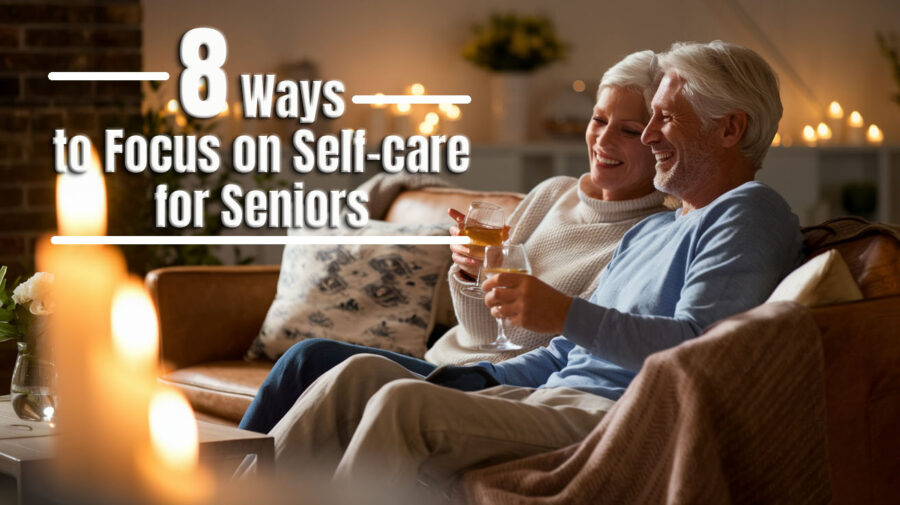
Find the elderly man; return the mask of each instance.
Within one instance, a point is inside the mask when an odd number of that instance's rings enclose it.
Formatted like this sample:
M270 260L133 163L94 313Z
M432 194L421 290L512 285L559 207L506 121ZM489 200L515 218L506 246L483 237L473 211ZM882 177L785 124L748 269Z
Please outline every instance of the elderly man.
M374 478L384 485L412 486L417 479L442 483L463 468L547 451L582 440L613 405L640 369L646 356L697 336L710 323L760 304L799 260L801 239L796 218L778 193L753 180L775 132L782 112L775 75L754 51L717 41L709 44L677 44L656 59L659 86L652 102L652 117L641 138L657 156L655 186L682 199L682 209L653 215L632 228L624 237L590 301L568 297L529 275L501 273L484 283L493 315L535 331L560 333L548 346L495 365L485 362L473 366L440 368L425 380L390 361L376 356L356 356L324 375L311 386L273 430L279 465L301 465L331 474L341 484ZM568 310L544 310L551 305ZM547 315L565 313L564 319Z

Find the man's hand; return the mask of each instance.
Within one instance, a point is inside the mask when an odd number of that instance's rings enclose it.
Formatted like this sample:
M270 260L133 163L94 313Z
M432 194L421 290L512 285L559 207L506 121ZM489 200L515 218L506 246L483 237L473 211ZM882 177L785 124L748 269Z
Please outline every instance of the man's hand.
M483 257L475 255L470 247L456 244L458 245L450 245L453 261L465 275L467 281L472 282L478 279L478 272L483 261ZM448 211L448 215L457 222L458 226L450 226L450 233L453 237L461 235L461 228L467 215L451 207ZM504 226L503 238L504 242L509 236L509 226Z
M463 391L477 391L499 385L501 383L486 370L479 366L460 366L445 365L438 367L424 379L428 382Z
M567 314L573 298L557 290L533 276L519 273L500 273L488 279L481 285L486 294L485 303L491 310L491 315L496 318L504 318L510 324L541 333L562 334Z

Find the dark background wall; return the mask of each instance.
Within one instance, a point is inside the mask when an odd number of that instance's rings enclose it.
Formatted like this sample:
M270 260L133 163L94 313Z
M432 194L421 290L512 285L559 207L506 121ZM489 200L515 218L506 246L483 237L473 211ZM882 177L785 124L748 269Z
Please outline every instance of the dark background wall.
M8 265L11 281L18 275L30 275L33 271L34 246L37 238L55 230L54 181L51 138L54 128L65 128L68 135L84 132L98 144L101 130L107 126L120 125L141 113L141 89L139 83L95 82L51 82L46 78L49 71L138 71L142 69L142 8L139 0L44 1L0 0L0 264ZM7 392L16 347L8 342L0 345L0 392Z

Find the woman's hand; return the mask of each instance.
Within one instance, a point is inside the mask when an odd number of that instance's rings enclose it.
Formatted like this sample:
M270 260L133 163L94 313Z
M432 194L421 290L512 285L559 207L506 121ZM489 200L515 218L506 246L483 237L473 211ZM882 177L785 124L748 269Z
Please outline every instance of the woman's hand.
M562 334L566 317L573 298L557 290L533 276L519 273L500 273L489 278L481 285L486 294L484 303L490 308L492 317L505 318L510 324L541 333Z
M469 248L465 245L454 244L449 246L452 253L453 262L458 266L461 272L465 276L463 279L469 282L477 281L479 268L482 263L482 259L472 256ZM455 209L451 208L447 211L451 218L457 222L458 226L451 226L449 231L452 236L461 236L460 228L465 219L465 214Z
M473 282L477 280L479 269L483 262L483 257L473 255L473 251L468 246L456 244L449 246L451 250L453 262L457 265L464 276L466 281ZM461 236L461 227L465 220L466 214L450 207L448 214L453 220L457 222L457 226L451 226L449 230L452 236ZM509 233L509 227L505 225L503 235L503 240L508 239Z

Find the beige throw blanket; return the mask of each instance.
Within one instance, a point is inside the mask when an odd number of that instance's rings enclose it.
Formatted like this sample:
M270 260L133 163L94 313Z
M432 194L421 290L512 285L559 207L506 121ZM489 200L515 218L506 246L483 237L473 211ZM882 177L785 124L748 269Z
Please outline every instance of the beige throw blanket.
M459 493L471 504L684 504L828 503L830 496L826 440L822 351L817 328L806 309L790 301L765 305L715 324L703 336L648 358L640 374L614 408L582 443L552 452L466 473Z

